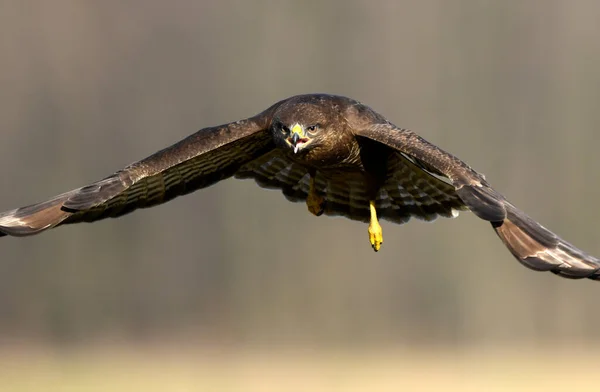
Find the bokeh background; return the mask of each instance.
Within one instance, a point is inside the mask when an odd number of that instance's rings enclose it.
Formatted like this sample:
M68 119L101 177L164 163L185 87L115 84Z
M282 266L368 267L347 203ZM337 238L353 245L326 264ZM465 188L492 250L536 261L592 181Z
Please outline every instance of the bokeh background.
M600 342L599 285L590 281L571 281L527 270L512 258L488 225L466 212L456 219L396 226L384 222L385 244L377 255L369 248L366 224L309 215L304 204L291 204L277 191L262 190L251 181L229 180L153 209L138 211L119 220L65 227L26 239L2 238L0 252L0 382L3 390L241 390L553 390L594 388ZM522 1L443 0L246 1L6 1L0 2L0 211L29 204L101 178L202 128L247 117L288 96L314 91L347 95L368 104L399 126L410 128L473 165L516 205L589 253L600 255L598 228L600 117L600 3L593 1L530 0Z

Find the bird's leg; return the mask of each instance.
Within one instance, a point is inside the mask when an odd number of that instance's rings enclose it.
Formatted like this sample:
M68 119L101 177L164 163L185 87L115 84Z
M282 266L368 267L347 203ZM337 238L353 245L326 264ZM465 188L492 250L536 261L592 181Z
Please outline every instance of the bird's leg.
M377 216L375 205L375 201L371 200L370 203L370 224L368 228L370 242L373 249L377 252L380 248L383 242L382 229L378 221Z
M324 198L318 194L316 188L315 184L315 180L316 172L310 172L310 186L308 195L306 201L307 206L309 211L316 216L322 215L324 211Z

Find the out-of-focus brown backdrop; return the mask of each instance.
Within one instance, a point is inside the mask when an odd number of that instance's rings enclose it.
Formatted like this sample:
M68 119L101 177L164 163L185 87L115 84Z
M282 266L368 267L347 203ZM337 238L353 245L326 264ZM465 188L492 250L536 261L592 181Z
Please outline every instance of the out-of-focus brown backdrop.
M399 126L411 128L485 173L492 184L518 206L576 245L598 256L600 137L600 4L592 1L365 1L135 1L65 1L0 2L0 211L35 202L103 177L204 127L248 117L282 98L301 93L324 92L346 95L367 103ZM0 362L26 364L0 374L16 390L35 390L23 380L54 380L57 391L76 378L84 390L86 380L117 373L130 388L128 367L148 370L140 380L156 387L164 374L166 390L193 390L207 380L196 375L209 353L221 353L223 377L243 383L217 384L216 389L264 390L295 379L319 375L311 389L328 388L318 381L359 378L385 380L392 391L420 373L413 387L421 390L438 376L452 375L444 385L472 386L486 374L497 383L524 379L536 368L540 381L555 370L584 376L599 342L600 316L596 310L600 286L590 281L571 281L525 269L514 260L486 223L465 212L458 219L398 226L384 223L385 243L378 255L369 248L366 224L310 215L303 204L291 204L277 191L264 191L250 181L229 180L154 209L139 211L118 220L65 227L26 239L4 238L0 241ZM160 364L165 356L173 364L165 370ZM332 372L314 373L321 364ZM329 352L344 352L343 360Z

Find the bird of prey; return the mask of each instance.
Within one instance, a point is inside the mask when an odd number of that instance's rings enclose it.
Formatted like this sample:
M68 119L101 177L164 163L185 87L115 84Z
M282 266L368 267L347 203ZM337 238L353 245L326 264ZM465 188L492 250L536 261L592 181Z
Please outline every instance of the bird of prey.
M489 223L515 258L533 270L550 271L562 277L600 279L600 260L580 250L548 230L517 208L490 186L485 177L457 158L425 140L410 130L397 127L366 105L346 97L322 94L307 94L284 99L251 118L218 126L205 128L174 144L101 180L43 202L5 212L0 214L0 235L29 236L63 224L91 222L110 217L119 217L136 209L154 206L213 184L229 177L252 178L262 187L280 189L289 201L304 201L312 215L338 215L368 223L369 241L377 252L384 240L378 218L402 224L414 217L430 221L438 217L456 217L459 210L468 210Z

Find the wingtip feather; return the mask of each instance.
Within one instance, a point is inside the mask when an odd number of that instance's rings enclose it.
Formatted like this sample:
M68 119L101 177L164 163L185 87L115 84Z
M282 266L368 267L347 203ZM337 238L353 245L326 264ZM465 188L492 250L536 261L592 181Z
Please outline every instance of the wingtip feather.
M538 271L550 271L559 276L572 279L589 278L593 280L600 280L600 259L592 256L570 244L548 230L512 205L507 204L507 218L500 222L492 222L495 231L516 259L528 268Z
M44 202L28 206L5 212L0 215L0 232L3 236L7 235L14 236L24 236L33 235L59 224L71 214L61 209L61 205L69 195L69 192Z

